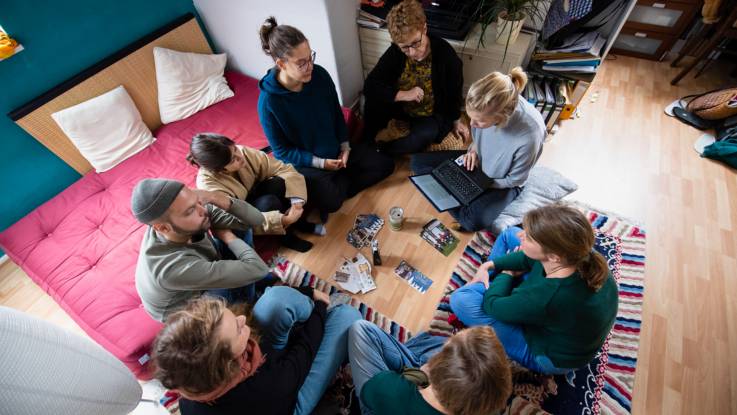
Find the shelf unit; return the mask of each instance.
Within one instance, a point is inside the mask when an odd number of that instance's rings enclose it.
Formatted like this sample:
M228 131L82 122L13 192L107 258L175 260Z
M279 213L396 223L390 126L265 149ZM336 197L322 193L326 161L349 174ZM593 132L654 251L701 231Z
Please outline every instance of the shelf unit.
M696 0L683 0L651 1L638 0L613 47L613 52L619 54L654 60L662 60L666 54L692 22L699 9L701 2Z

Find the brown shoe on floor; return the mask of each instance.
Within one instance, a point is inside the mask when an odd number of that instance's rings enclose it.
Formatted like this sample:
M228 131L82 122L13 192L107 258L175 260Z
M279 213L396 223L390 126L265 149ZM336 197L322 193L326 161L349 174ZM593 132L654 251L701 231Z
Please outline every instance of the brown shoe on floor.
M407 136L410 132L409 123L406 121L391 119L388 124L387 127L379 131L376 136L376 142L387 142L396 140Z

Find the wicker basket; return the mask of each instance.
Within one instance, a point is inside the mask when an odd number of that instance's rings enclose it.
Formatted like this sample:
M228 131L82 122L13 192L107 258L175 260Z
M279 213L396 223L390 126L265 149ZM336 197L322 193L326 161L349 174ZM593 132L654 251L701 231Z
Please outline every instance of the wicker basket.
M737 88L729 88L704 94L695 98L688 103L686 110L706 120L720 120L737 114Z

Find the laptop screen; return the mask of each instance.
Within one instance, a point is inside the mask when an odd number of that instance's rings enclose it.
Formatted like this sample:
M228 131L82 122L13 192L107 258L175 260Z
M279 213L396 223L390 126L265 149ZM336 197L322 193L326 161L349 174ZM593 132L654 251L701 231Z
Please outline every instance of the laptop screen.
M430 174L424 174L426 175L413 176L409 177L412 181L439 211L445 211L460 206L460 204L454 196L444 189L442 185Z

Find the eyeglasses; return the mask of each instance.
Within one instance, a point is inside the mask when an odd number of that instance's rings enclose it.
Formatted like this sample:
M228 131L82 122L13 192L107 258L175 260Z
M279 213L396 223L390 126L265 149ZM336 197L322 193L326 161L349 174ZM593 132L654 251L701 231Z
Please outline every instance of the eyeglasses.
M417 50L421 45L424 35L424 33L421 33L421 37L419 39L408 45L403 46L397 45L400 49L401 50L406 53L407 52L411 49Z
M316 59L316 51L313 50L309 59L304 61L300 63L296 63L297 69L302 72L306 72L307 70L309 65L314 63Z

